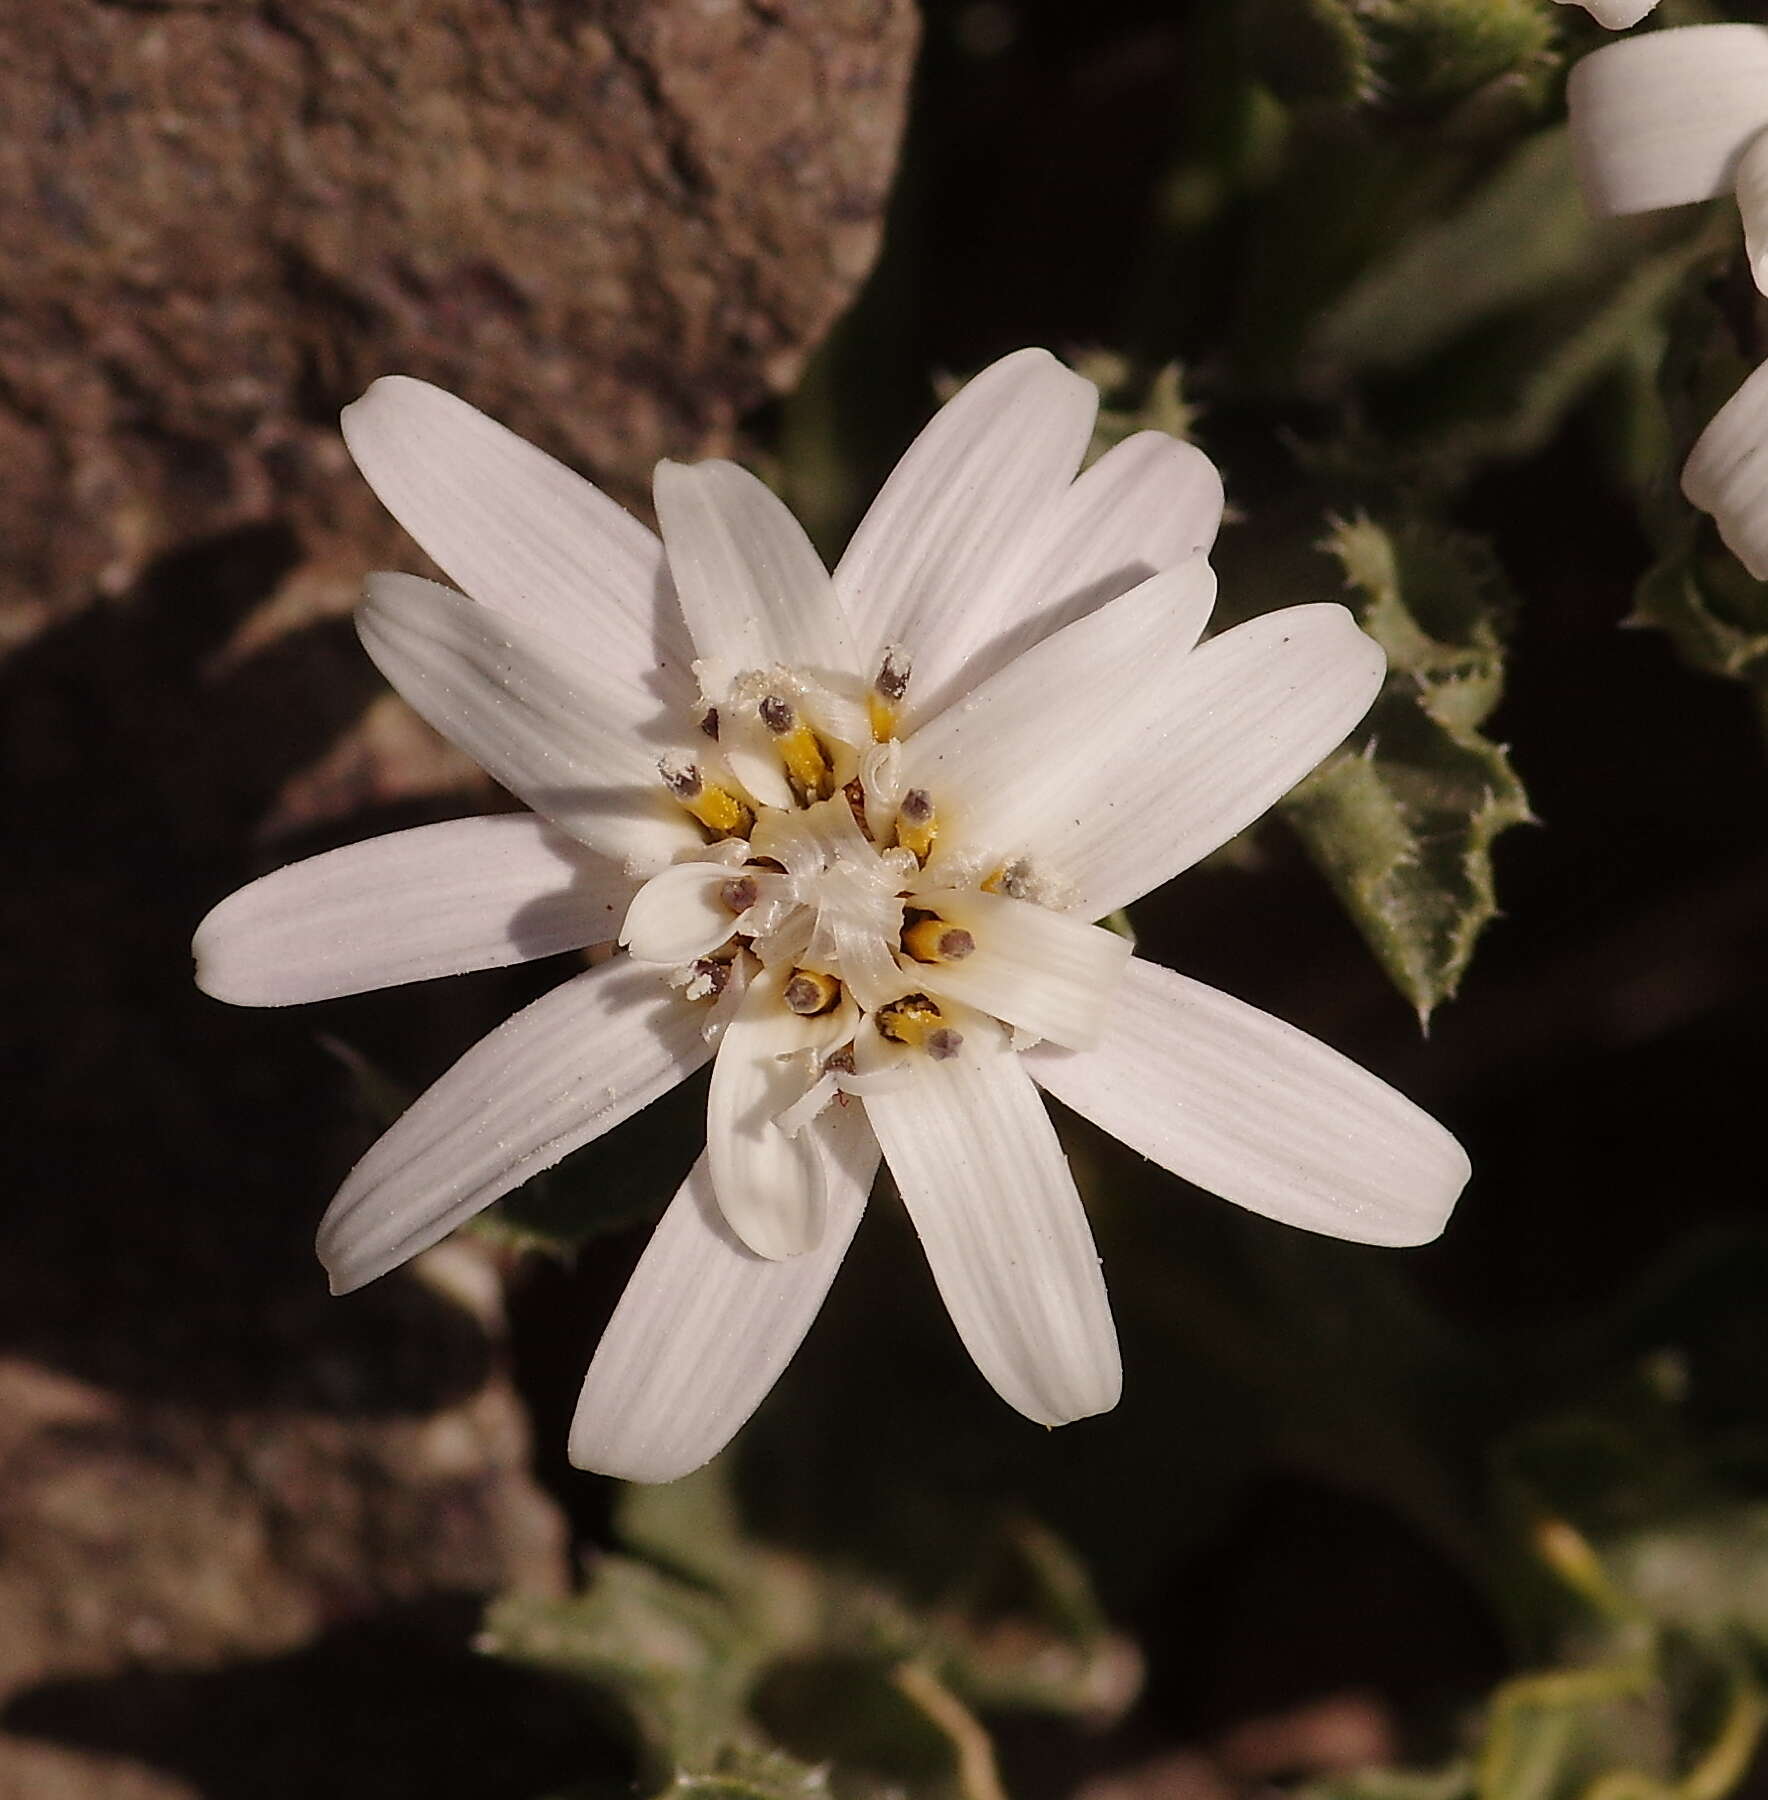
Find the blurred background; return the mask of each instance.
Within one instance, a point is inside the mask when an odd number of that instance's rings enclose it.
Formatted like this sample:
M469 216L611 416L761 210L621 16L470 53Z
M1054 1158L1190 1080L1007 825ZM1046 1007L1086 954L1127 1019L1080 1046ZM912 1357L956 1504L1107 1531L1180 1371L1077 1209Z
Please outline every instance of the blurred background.
M1768 1790L1757 1748L1768 1685L1768 1229L1760 1153L1768 899L1768 603L1675 492L1686 444L1768 346L1732 217L1721 205L1596 226L1583 213L1564 140L1564 71L1606 34L1545 0L442 0L67 1L0 15L0 561L7 1163L0 1257L0 1796L32 1800L514 1799L639 1794L1128 1800L1691 1800ZM950 381L1027 342L1056 349L1106 390L1102 440L1150 424L1191 434L1223 467L1231 512L1217 552L1226 617L1338 596L1389 644L1395 672L1366 730L1271 819L1132 913L1143 952L1289 1019L1385 1075L1463 1137L1476 1175L1443 1241L1417 1253L1345 1247L1236 1213L1064 1118L1125 1338L1124 1404L1053 1435L1002 1408L963 1356L892 1196L882 1190L805 1350L733 1452L674 1488L632 1492L565 1467L564 1425L598 1331L698 1139L692 1083L406 1271L332 1302L310 1246L324 1201L387 1117L570 959L280 1013L231 1012L190 985L188 935L210 904L265 869L376 832L507 804L382 687L348 624L366 570L424 566L347 464L335 414L381 372L434 379L565 458L642 513L655 459L735 453L770 476L831 553ZM1751 13L1665 0L1651 28Z

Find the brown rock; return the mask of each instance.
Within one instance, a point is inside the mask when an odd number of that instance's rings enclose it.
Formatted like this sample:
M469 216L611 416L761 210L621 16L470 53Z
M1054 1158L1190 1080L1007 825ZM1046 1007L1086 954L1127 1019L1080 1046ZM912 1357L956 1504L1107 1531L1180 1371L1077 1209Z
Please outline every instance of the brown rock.
M634 497L657 456L723 442L742 411L787 384L870 265L894 158L915 24L908 0L457 0L394 8L363 0L131 6L77 3L10 9L0 23L0 97L10 125L0 155L0 446L8 473L0 515L13 589L0 595L14 640L49 608L75 605L92 584L119 593L170 546L256 518L367 520L335 440L336 411L376 374L399 370L439 381Z
M365 1046L405 1079L423 1080L546 980L524 971L278 1016L229 1012L189 986L188 935L209 903L285 856L484 802L475 773L387 697L344 621L365 568L420 565L343 456L335 412L376 374L398 369L442 382L637 501L654 458L727 446L742 412L789 381L870 262L893 160L915 27L909 0L432 0L72 2L0 13L0 653L0 753L14 788L0 853L1 1032L14 1120L0 1250L0 1792L57 1800L185 1800L205 1794L524 1794L593 1772L576 1704L469 1652L480 1596L510 1584L557 1586L568 1572L561 1517L530 1476L527 1419L511 1383L494 1304L463 1309L463 1251L334 1303L311 1257L311 1229L330 1189L372 1133L322 1035Z

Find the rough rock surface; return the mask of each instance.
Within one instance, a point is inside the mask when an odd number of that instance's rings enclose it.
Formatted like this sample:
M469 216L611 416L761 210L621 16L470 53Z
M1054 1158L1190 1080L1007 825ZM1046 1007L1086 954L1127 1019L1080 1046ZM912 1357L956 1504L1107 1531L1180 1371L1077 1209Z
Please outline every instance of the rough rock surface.
M914 28L908 0L448 0L387 6L368 0L210 0L186 5L75 0L67 6L10 8L0 22L0 86L8 122L0 162L0 454L9 473L0 510L15 637L51 599L74 604L92 584L122 593L150 558L198 534L286 511L307 489L338 490L335 413L375 375L396 369L438 381L634 495L657 456L722 438L741 411L786 385L871 263L893 164Z
M325 1195L371 1135L328 1037L422 1080L558 971L497 974L280 1015L230 1012L190 987L188 935L207 905L262 868L338 841L482 805L476 775L384 693L345 620L365 568L421 565L346 463L335 411L380 371L437 379L638 501L653 459L725 447L742 412L785 385L864 275L879 234L915 39L909 0L191 0L74 0L0 11L0 743L11 791L0 849L0 1046L11 1115L0 1259L0 1795L46 1800L194 1800L194 1796L525 1795L585 1771L577 1704L470 1654L478 1597L510 1583L556 1587L569 1574L564 1526L539 1485L501 1331L470 1256L332 1302L310 1252Z

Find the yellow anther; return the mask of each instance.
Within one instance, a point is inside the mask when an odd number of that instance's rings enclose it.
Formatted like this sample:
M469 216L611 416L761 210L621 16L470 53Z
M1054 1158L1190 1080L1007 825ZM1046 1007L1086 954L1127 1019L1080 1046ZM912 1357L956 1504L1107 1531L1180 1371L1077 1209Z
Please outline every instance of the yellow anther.
M689 812L717 837L747 836L754 824L754 814L747 804L722 786L703 785L699 796L682 802Z
M881 743L887 741L895 735L901 702L907 689L912 668L907 654L900 646L892 645L886 647L868 699L868 718L874 738Z
M715 837L747 836L754 824L753 810L734 793L720 785L706 782L697 766L666 759L658 766L664 782L673 797Z
M920 914L905 925L901 939L903 950L916 961L929 964L962 960L975 950L975 941L971 932L931 914Z
M807 804L829 798L834 788L832 762L821 741L787 701L771 694L761 702L759 710L762 721L774 738L789 779L801 802Z
M808 727L801 725L780 742L779 748L789 779L805 804L829 798L834 788L832 764L821 742Z
M841 999L841 982L824 972L800 968L795 970L783 989L783 1001L788 1010L795 1014L806 1017L817 1016L831 1011Z
M924 789L914 788L904 794L899 805L897 820L897 841L899 846L910 851L923 866L927 863L938 832L938 825L931 796Z
M1020 899L1035 898L1032 871L1027 861L1021 858L995 868L980 884L983 891Z
M924 993L910 993L879 1009L875 1015L878 1031L888 1040L914 1048L922 1047L930 1034L943 1028L943 1016L937 1004Z

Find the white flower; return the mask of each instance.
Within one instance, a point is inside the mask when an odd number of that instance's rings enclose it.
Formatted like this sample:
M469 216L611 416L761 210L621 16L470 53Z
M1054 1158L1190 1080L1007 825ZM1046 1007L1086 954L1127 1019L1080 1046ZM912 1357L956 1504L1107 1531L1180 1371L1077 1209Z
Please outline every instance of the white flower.
M1361 1242L1407 1245L1435 1237L1468 1173L1455 1140L1379 1080L1284 1024L1132 955L1123 938L1089 923L1163 882L1244 828L1342 739L1379 689L1384 659L1338 605L1308 605L1258 618L1197 647L1214 593L1205 553L1221 516L1220 478L1196 449L1151 431L1129 438L1080 475L1098 395L1043 351L1020 351L980 374L928 426L888 480L831 579L785 506L733 464L661 465L655 491L664 544L587 483L448 394L403 377L380 380L344 416L348 446L382 500L471 598L409 575L373 576L359 626L367 649L402 695L536 812L434 825L335 851L263 878L216 907L197 933L200 983L232 1002L282 1005L620 939L626 952L569 980L471 1049L367 1152L331 1205L318 1244L338 1292L376 1278L714 1058L706 1150L657 1228L590 1367L570 1440L579 1465L646 1481L676 1478L714 1455L759 1403L809 1327L852 1235L883 1152L964 1344L1007 1402L1048 1425L1110 1409L1121 1388L1117 1343L1089 1227L1039 1086L1166 1166L1258 1212Z
M1737 190L1744 154L1768 127L1768 26L1721 23L1656 31L1604 45L1578 61L1568 79L1567 102L1574 153L1586 198L1597 215L1615 216L1696 202ZM1761 231L1759 183L1752 176L1745 222L1754 234Z
M1686 204L1732 192L1741 212L1748 262L1757 287L1768 293L1768 27L1743 23L1675 28L1604 46L1578 62L1567 85L1574 149L1585 194L1597 214L1616 215ZM1768 367L1764 364L1727 401L1697 440L1684 467L1681 486L1691 504L1713 515L1723 541L1757 580L1768 577Z
M1636 25L1655 9L1658 0L1558 0L1562 4L1581 4L1596 22L1610 30L1626 29Z

